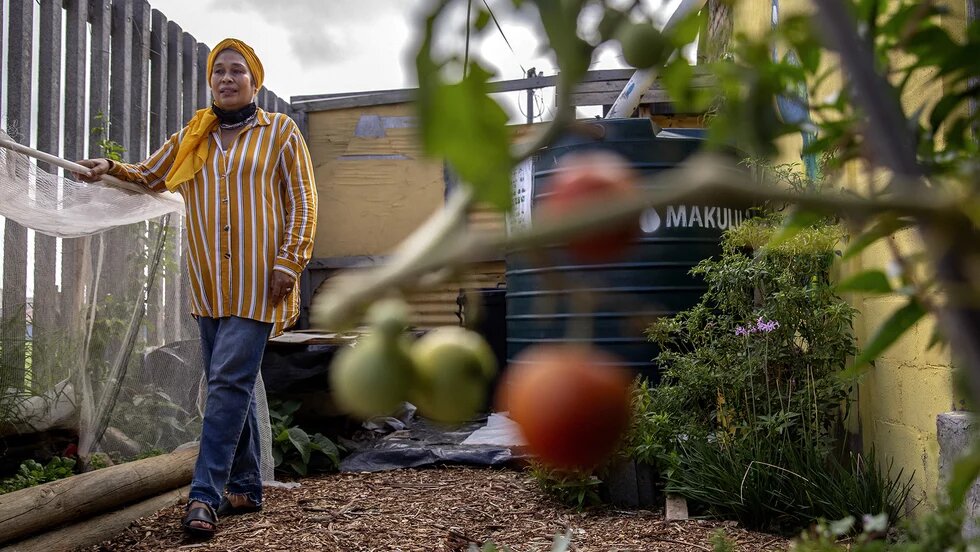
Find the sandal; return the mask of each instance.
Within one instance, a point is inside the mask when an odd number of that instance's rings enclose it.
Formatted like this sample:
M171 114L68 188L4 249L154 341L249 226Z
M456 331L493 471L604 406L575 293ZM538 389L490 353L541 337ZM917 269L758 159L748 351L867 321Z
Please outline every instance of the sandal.
M201 539L210 539L216 533L217 525L217 516L210 506L198 501L194 507L189 506L182 521L182 527L187 534L193 537ZM210 525L210 527L203 527L191 525L192 522L201 522Z
M255 512L261 511L263 506L250 503L243 506L234 506L225 495L216 511L218 516L232 516Z

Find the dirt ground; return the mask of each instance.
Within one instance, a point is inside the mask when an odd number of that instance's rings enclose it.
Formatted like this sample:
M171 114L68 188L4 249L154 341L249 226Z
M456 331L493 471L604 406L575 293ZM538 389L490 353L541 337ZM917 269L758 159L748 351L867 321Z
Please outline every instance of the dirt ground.
M542 493L529 473L512 469L444 467L425 469L406 469L372 473L345 473L302 478L300 487L291 489L273 488L266 490L264 511L220 520L218 536L208 542L196 542L185 538L180 528L181 506L171 507L134 523L125 533L88 551L149 551L182 550L248 551L257 550L396 551L466 551L470 543L492 542L516 551L549 550L555 534L571 534L571 551L712 551L711 535L722 530L741 552L786 550L790 543L779 536L742 530L735 523L697 520L664 521L663 511L601 509L580 512L557 503Z

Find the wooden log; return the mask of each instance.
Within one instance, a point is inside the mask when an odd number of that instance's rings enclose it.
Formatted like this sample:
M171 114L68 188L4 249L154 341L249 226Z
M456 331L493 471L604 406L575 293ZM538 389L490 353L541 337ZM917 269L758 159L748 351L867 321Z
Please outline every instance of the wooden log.
M11 544L2 550L13 552L47 552L53 550L73 550L96 545L114 537L126 530L137 519L151 515L164 508L186 501L189 493L189 487L183 487L159 495L121 509L102 514L80 522L64 526L35 537Z
M0 496L0 544L38 534L76 519L83 519L190 484L197 455L197 446L168 454L109 467Z

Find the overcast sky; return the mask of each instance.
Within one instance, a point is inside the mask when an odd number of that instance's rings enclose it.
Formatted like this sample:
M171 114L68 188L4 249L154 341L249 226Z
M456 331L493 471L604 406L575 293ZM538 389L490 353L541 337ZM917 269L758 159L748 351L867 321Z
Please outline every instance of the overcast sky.
M266 0L150 0L150 4L210 47L226 36L238 37L254 47L266 68L266 85L282 98L299 95L388 89L414 86L414 57L422 18L431 3L426 0L295 0L270 2ZM471 38L471 55L477 55L498 73L497 80L521 78L525 70L535 66L539 73L554 74L554 61L539 51L539 41L542 31L535 26L536 16L531 5L516 13L510 0L488 0L509 42L509 48L492 22L481 36ZM461 48L465 42L462 24L465 19L465 11L461 9L449 16L456 21L458 32L444 32L450 47ZM622 67L620 51L609 48L599 52L593 62L595 68ZM661 5L661 0L647 0L643 3L652 11ZM473 0L474 12L483 4L483 0Z

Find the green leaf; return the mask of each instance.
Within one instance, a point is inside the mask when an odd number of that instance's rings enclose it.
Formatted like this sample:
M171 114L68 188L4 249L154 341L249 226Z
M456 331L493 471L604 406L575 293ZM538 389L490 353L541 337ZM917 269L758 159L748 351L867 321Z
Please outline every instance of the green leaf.
M852 367L847 370L853 373L858 371L878 357L893 344L910 328L928 313L916 299L910 298L909 303L897 310L881 325L855 361Z
M307 475L307 464L298 459L291 459L288 463L291 469L295 471L299 475L303 476Z
M701 17L698 12L693 12L684 17L673 29L667 33L672 43L678 48L685 46L696 39L701 29Z
M839 283L836 287L837 292L861 292L883 294L892 292L893 290L884 272L877 270L868 270L856 274Z
M825 216L811 211L801 210L797 210L787 217L779 230L774 233L767 244L767 247L774 248L779 246L788 241L807 228L811 227L824 218Z
M490 13L485 10L481 9L478 13L476 20L474 24L474 28L478 31L482 31L489 23L491 18Z
M884 237L889 236L898 231L912 226L915 223L909 219L890 217L879 219L876 224L866 231L860 234L848 247L844 253L842 259L845 260L849 259L860 253L874 242Z
M432 74L427 88L419 102L423 143L428 154L447 160L461 179L474 187L476 198L492 205L503 212L511 206L510 172L513 162L510 152L510 136L507 126L507 115L500 105L489 96L490 89L488 82L491 75L476 63L471 63L466 77L457 84L445 84Z
M299 427L292 427L288 429L289 440L300 454L304 463L308 463L310 452L310 439L307 433Z
M980 474L980 442L974 441L969 453L957 460L953 467L952 475L949 481L947 489L949 494L950 504L953 508L958 508L962 505L967 493L972 487L974 482Z

